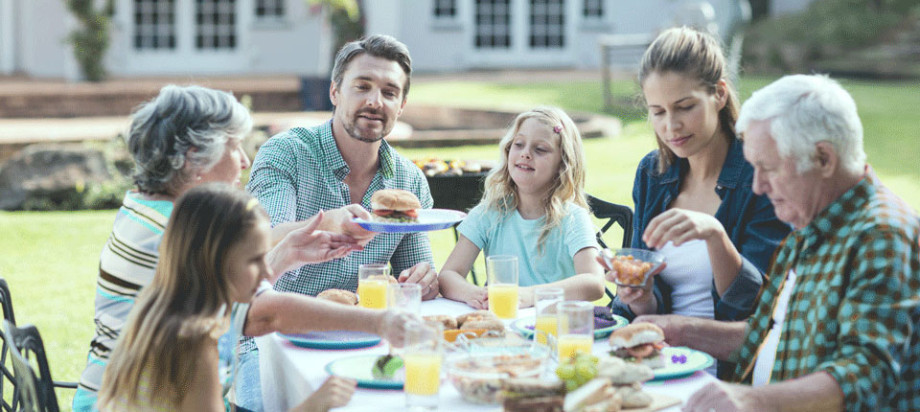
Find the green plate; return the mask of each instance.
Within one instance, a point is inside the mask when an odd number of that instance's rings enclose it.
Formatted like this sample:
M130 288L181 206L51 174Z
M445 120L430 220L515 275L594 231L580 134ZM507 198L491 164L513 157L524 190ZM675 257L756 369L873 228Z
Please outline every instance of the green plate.
M714 364L714 359L709 355L703 352L684 347L666 347L662 349L665 366L654 370L654 376L653 381L657 381L675 379L685 377L691 375L697 371L705 369Z
M532 339L534 333L535 319L530 317L528 318L521 318L514 321L510 325L513 329L521 334L528 339ZM611 315L616 323L608 327L597 329L594 330L594 334L595 340L602 339L610 335L615 330L629 324L628 320L622 316L616 315Z
M381 355L359 355L357 356L338 359L329 363L325 366L325 370L331 375L355 379L358 387L373 389L389 389L402 390L404 384L403 380L382 380L374 378L372 374L372 368L377 359Z

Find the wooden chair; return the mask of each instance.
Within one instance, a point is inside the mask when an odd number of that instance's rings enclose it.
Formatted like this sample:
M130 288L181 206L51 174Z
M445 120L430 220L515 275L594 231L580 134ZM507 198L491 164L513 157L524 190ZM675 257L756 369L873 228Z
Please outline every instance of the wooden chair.
M7 338L5 334L0 334L0 411L5 412L20 411L20 391L18 386L14 377L13 369L7 360L11 342ZM15 314L13 308L11 294L9 287L5 279L0 278L0 307L3 313L3 319L12 325L16 325ZM60 388L77 389L77 382L56 381L52 381L54 387ZM12 396L8 397L4 396L7 392L7 388L11 388L12 392Z
M591 210L595 217L602 220L606 219L605 223L596 234L597 241L602 248L609 248L603 238L604 233L616 223L623 229L623 238L621 243L621 247L629 247L631 243L633 228L633 212L630 207L605 201L588 194L588 203ZM612 302L614 298L613 294L609 289L605 288L605 292Z
M3 320L3 335L5 341L10 342L9 351L14 371L14 378L19 405L23 411L55 412L59 411L57 400L54 390L55 386L50 374L50 371L42 340L38 331L34 326L30 325L19 328L9 321ZM37 374L31 363L35 363L37 367Z

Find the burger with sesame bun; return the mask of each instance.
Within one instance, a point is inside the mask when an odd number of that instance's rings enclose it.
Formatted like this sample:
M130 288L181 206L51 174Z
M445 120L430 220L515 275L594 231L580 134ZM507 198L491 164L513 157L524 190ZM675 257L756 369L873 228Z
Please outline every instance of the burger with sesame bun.
M663 367L664 362L661 356L661 350L664 346L664 334L659 326L649 323L637 323L612 331L609 340L612 350L609 355L618 357L628 362L633 362L646 365L653 369Z
M411 192L399 189L384 189L374 192L371 198L371 206L372 212L376 221L391 223L409 223L417 221L418 214L418 210L421 206L419 199Z

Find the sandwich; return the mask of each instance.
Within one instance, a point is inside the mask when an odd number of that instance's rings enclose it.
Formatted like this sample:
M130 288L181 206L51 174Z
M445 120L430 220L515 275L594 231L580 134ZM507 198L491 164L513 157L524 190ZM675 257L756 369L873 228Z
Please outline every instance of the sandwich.
M399 189L383 189L374 192L371 198L371 204L372 212L376 221L392 223L403 223L416 222L418 215L418 211L421 207L419 199L412 193L408 191Z
M346 305L350 305L353 306L358 304L358 296L353 292L341 289L327 289L316 296L317 298L334 302Z
M622 400L617 391L610 381L602 378L597 378L586 383L573 391L566 394L564 401L564 412L616 412L621 410Z
M609 355L621 358L628 362L633 362L643 364L653 369L663 367L664 363L660 350L664 347L664 333L658 326L650 323L639 323L629 325L613 331L610 336L609 341L612 350Z
M503 407L504 412L563 412L565 391L562 382L529 378L513 378L501 380Z

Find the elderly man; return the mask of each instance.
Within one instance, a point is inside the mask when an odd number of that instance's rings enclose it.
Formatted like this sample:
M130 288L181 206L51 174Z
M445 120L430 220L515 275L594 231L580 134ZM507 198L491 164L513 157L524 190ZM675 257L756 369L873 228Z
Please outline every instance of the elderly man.
M839 84L825 76L788 75L755 93L742 107L737 128L744 141L744 157L755 167L754 191L769 196L778 217L796 228L780 245L755 312L747 322L718 322L672 316L648 316L637 319L662 325L670 344L690 346L738 363L736 379L751 386L716 382L701 389L685 404L685 410L722 411L745 410L873 410L920 411L920 223L911 208L880 183L865 161L861 125L853 99Z
M370 199L374 191L393 188L411 191L418 197L423 208L432 208L433 201L424 175L412 162L399 154L383 140L392 130L406 103L410 83L411 59L405 45L390 36L374 35L347 44L336 54L329 97L335 107L331 121L312 128L297 127L272 137L260 149L255 159L247 188L264 206L274 225L309 219L320 211L356 204L363 206L349 209L354 215L331 214L320 229L347 227L346 233L362 241L364 249L341 259L304 266L280 276L275 285L275 290L315 295L329 288L357 290L359 264L390 262L400 282L419 283L425 300L438 296L439 288L428 236L424 233L388 233L375 235L350 221L353 216L369 219ZM243 410L262 410L257 350L251 339L243 339L238 404Z

